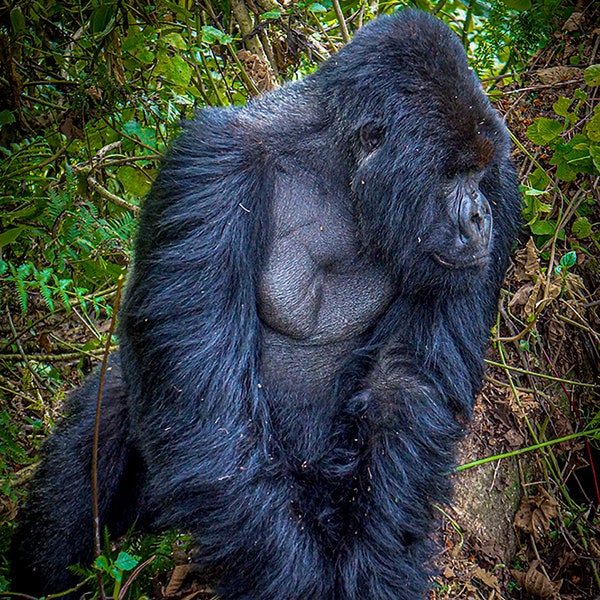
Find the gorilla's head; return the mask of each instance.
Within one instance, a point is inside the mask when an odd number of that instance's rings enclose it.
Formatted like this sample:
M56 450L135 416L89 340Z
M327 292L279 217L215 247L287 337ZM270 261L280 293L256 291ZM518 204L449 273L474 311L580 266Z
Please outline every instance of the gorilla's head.
M331 121L337 124L338 139L347 149L353 172L352 181L356 211L365 248L377 252L416 294L425 289L460 292L469 286L472 278L482 276L492 257L494 241L494 203L498 202L498 166L506 157L509 145L505 128L489 103L473 70L468 66L465 53L457 36L439 20L418 11L407 11L401 20L395 17L380 18L365 27L348 46L321 68L315 79L321 80Z

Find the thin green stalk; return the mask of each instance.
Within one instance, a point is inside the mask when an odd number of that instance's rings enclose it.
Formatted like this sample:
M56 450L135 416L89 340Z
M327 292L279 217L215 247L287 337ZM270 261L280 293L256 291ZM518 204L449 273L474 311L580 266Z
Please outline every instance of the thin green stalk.
M542 373L535 372L509 365L500 363L490 360L485 360L486 363L491 366L499 367L503 369L540 378L563 383L569 385L594 388L597 387L596 384L585 383L564 379L554 376Z
M456 467L455 471L460 471L491 462L519 455L537 450L546 447L583 437L593 437L600 436L600 428L597 428L581 432L535 444L530 446L512 451L499 454L474 461Z

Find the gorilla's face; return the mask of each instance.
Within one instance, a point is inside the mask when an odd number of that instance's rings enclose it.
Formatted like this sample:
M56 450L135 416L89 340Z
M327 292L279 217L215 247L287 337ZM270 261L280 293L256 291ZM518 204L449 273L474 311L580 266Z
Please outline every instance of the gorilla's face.
M496 120L488 115L472 115L469 121L463 115L453 120L433 109L419 106L411 110L401 111L392 119L368 121L357 129L358 151L356 173L352 186L355 194L356 208L365 247L375 247L384 260L416 291L439 288L442 293L466 290L472 277L481 277L489 264L493 242L493 215L490 203L483 192L488 166L496 154Z

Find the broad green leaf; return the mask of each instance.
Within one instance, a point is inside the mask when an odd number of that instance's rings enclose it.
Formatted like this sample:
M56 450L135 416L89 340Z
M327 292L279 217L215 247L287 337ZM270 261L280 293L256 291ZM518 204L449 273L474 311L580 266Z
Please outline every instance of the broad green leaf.
M141 47L131 52L132 55L143 64L151 64L155 59L155 54L151 51L145 48Z
M114 25L114 20L116 7L116 3L110 2L103 3L92 12L90 20L90 30L92 34L107 34Z
M576 120L577 116L575 112L569 110L572 103L572 99L561 96L553 105L554 112L558 115L568 119L572 121Z
M103 555L99 556L94 562L94 566L100 570L103 571L108 572L110 567L107 558Z
M180 33L175 33L170 33L163 36L162 39L165 43L172 47L182 51L187 51L187 45Z
M151 186L151 184L143 172L135 167L127 165L118 169L117 174L117 178L121 183L127 192L137 197L144 197L148 192Z
M536 235L553 235L555 231L556 227L556 221L537 221L529 225L532 232Z
M311 4L308 8L309 11L317 13L324 13L328 12L326 7L319 3L315 2L315 3Z
M575 265L577 260L577 253L573 250L566 253L561 259L559 263L562 267L569 268Z
M538 167L529 175L528 179L531 187L540 190L544 190L550 185L551 181L550 177L547 174L542 168Z
M115 566L120 569L124 571L128 571L134 569L138 564L140 560L136 557L131 555L124 551L120 551L116 561L115 562Z
M12 124L16 122L15 116L11 110L5 109L7 110L4 110L0 111L0 126L5 125Z
M202 41L207 43L212 44L217 42L223 44L227 44L232 42L233 38L227 34L216 28L212 26L202 26Z
M261 18L266 19L276 19L281 17L281 12L278 10L271 10L261 15Z
M591 65L584 70L584 79L586 84L591 87L598 86L600 85L600 64Z
M189 83L192 72L192 68L184 59L177 55L171 57L167 62L162 62L162 71L166 79L176 85L183 87L187 87Z
M586 238L590 236L592 232L592 227L590 221L585 217L580 217L573 223L572 228L572 233L580 239Z
M521 11L529 10L532 6L531 0L503 0L504 6L510 10Z
M25 30L25 18L20 8L21 7L16 6L11 10L10 15L11 24L14 32L17 36Z
M0 247L3 247L11 243L17 239L22 232L24 228L22 227L17 227L8 230L0 234Z
M593 142L600 142L600 107L596 107L593 115L586 125L584 131L588 138Z
M534 123L527 128L527 137L533 142L539 145L546 145L557 138L563 132L563 126L559 121L542 117L540 117L535 119Z
M600 144L590 144L589 151L596 171L600 175Z
M132 26L130 26L127 37L124 40L121 48L123 52L128 52L133 51L143 45L145 41L144 33Z

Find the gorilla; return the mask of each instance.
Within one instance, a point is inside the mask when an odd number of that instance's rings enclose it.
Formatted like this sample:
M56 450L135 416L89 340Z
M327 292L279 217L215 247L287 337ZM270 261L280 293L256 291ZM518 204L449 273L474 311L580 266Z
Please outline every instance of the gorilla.
M375 19L314 74L241 107L204 109L170 149L141 214L133 267L119 315L120 353L112 357L104 391L98 471L101 525L117 536L135 523L139 530L184 529L193 535L196 561L221 600L412 600L425 597L431 572L433 505L448 498L455 446L462 436L481 383L485 348L519 219L520 200L507 131L489 103L457 37L440 21L416 10ZM69 414L49 438L13 541L12 558L14 590L38 594L55 592L73 583L67 565L93 560L90 466L98 377L96 373L71 399Z

